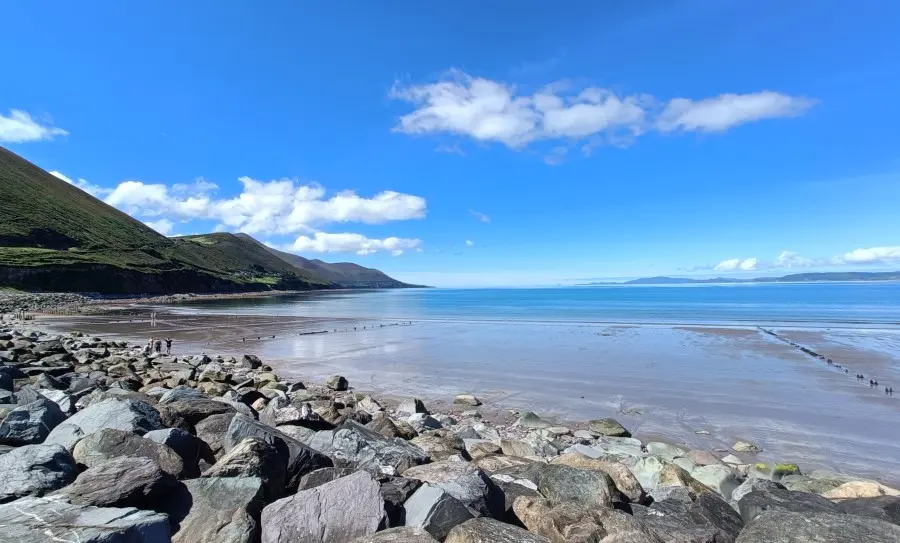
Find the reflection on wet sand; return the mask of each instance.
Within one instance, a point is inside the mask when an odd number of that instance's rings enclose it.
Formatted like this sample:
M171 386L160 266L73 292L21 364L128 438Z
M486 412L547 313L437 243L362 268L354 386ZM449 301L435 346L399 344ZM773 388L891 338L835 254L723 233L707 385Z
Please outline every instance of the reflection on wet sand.
M414 395L439 401L462 391L472 392L500 407L525 407L566 421L617 415L639 434L708 449L725 448L736 439L748 439L762 445L761 461L796 462L803 466L831 468L874 477L900 472L900 428L895 423L900 401L855 376L861 374L876 376L883 387L900 381L898 331L773 329L786 342L751 326L624 326L559 323L408 321L188 314L177 314L160 309L155 327L140 315L118 314L56 320L61 330L75 328L105 336L144 341L151 335L173 337L173 352L255 353L281 372L301 379L320 380L334 372L344 373L356 387L398 395ZM791 341L833 360L834 366L802 352Z

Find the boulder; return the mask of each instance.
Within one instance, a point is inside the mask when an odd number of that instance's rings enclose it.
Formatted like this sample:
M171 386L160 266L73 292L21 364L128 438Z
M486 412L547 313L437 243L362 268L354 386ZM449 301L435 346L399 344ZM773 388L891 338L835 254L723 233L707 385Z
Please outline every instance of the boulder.
M254 477L212 477L185 481L180 491L171 493L166 508L173 533L172 543L205 543L210 542L235 543L255 543L259 541L259 514L264 503L262 480Z
M502 454L509 456L524 457L529 457L536 456L536 451L531 445L519 440L514 440L502 439L500 445Z
M64 414L69 415L75 412L75 398L67 392L63 390L41 389L37 392L45 398L55 403Z
M470 520L459 525L452 529L443 542L448 543L549 543L550 540L538 535L529 532L521 528L492 519L483 517Z
M765 479L747 478L743 483L733 490L729 499L735 503L739 502L745 495L751 492L758 491L767 492L775 490L785 490L785 487L779 483Z
M255 437L275 447L287 468L287 475L286 484L288 491L296 489L303 475L316 469L332 466L332 460L328 457L275 429L244 415L238 414L233 417L224 437L223 444L223 451L228 452L246 438Z
M376 400L369 396L365 396L360 400L356 403L356 409L359 410L364 411L370 414L373 414L384 411L384 407Z
M503 514L503 499L500 491L489 477L482 471L466 462L441 461L413 467L403 472L403 478L414 479L440 487L463 504L476 516L488 516L497 517Z
M749 524L760 514L767 511L780 511L796 513L839 513L840 509L831 501L818 495L809 493L777 489L779 490L756 491L748 493L742 497L738 503L740 512L745 524Z
M659 442L650 442L645 445L648 454L660 457L671 462L676 458L686 456L688 452L686 449L670 444Z
M421 449L410 443L398 438L387 438L355 422L349 421L334 431L332 446L332 455L336 458L346 462L359 469L371 470L374 474L395 475L402 473L410 467L428 462L428 455Z
M199 438L183 430L175 428L171 428L163 430L156 430L149 432L142 437L169 447L181 458L184 466L183 474L185 478L194 478L200 475L199 462L205 462L211 464L215 463L216 459L210 447Z
M392 438L401 438L407 440L415 438L418 434L408 423L404 423L402 426L388 417L387 416L374 419L364 426L385 437Z
M748 524L736 539L736 543L801 543L814 542L867 543L889 543L900 541L900 526L879 520L851 515L815 512L768 511L761 514Z
M183 400L177 400L159 407L160 416L164 424L169 427L179 428L194 433L196 424L213 415L231 414L236 412L235 408L225 403L205 398L194 398Z
M822 494L823 497L833 500L839 500L859 498L872 498L882 496L898 496L900 493L895 489L885 486L873 481L852 481L843 484Z
M598 436L619 437L631 437L631 435L617 420L610 418L590 420L588 424L589 431L593 434Z
M486 454L473 460L472 465L491 473L518 466L527 466L536 463L532 460L518 457L512 457L499 454Z
M504 474L496 474L490 477L503 496L503 502L504 511L503 515L496 517L500 520L517 524L521 524L513 509L516 500L521 496L532 498L543 499L543 496L537 492L535 484L527 480Z
M346 391L348 388L348 382L346 378L342 376L338 375L333 375L326 380L326 386L331 389L337 391Z
M540 418L539 416L532 412L526 412L516 421L515 425L521 427L531 429L541 429L550 428L552 424Z
M226 453L211 467L203 473L202 477L256 477L262 480L265 502L270 503L283 496L286 488L286 472L287 466L275 447L257 438L251 437L244 439Z
M318 469L308 473L302 477L298 486L298 491L308 490L314 488L343 477L350 475L356 471L350 468L327 467Z
M713 464L696 468L689 474L695 479L706 486L722 495L727 500L732 499L732 494L734 490L740 486L743 481L728 466L721 464Z
M70 504L57 497L30 497L20 499L0 506L0 542L7 543L49 542L53 541L87 543L166 543L170 541L169 524L164 514L130 508L107 508Z
M892 496L879 496L881 497L848 499L840 501L836 505L841 512L854 515L878 519L900 525L900 497Z
M279 500L265 507L262 513L262 543L343 543L359 537L374 534L385 520L384 503L378 483L367 472L359 472Z
M552 464L540 467L537 484L538 490L544 496L554 505L566 502L572 502L590 508L608 508L612 506L613 497L618 495L615 485L610 476L603 472L585 470L557 464Z
M546 500L522 496L515 501L513 509L516 517L531 533L545 537L551 541L558 542L589 542L598 541L607 534L591 510L583 506L571 503L566 503L553 506Z
M736 452L751 453L757 453L763 450L756 445L752 443L743 441L738 441L733 444L731 448Z
M65 420L66 416L56 403L44 397L32 402L14 409L0 422L0 444L15 445L37 444L43 442L49 434L51 430Z
M0 503L28 495L41 496L71 483L75 480L79 472L75 461L69 451L58 445L26 445L14 449L0 456Z
M149 431L166 428L158 412L150 405L144 402L128 398L107 398L85 408L72 416L51 431L47 438L49 442L61 444L71 450L77 441L76 437L85 436L107 428L142 435Z
M705 543L717 543L721 541L733 541L744 525L739 514L732 509L724 499L712 492L706 491L698 494L696 502L687 502L672 500L664 500L653 503L650 507L632 506L633 513L641 522L662 539L669 541L687 541Z
M645 491L638 480L628 468L620 463L591 458L579 453L567 453L554 458L550 463L570 466L570 467L605 473L611 477L618 491L626 497L631 503L643 503L646 499Z
M399 403L396 411L402 415L409 415L419 413L430 414L422 401L416 398L408 398Z
M711 452L704 450L689 450L685 456L698 466L702 466L718 464L723 462Z
M387 517L387 526L392 527L406 525L404 504L413 493L422 485L422 481L400 477L389 477L381 479L381 493L384 500Z
M464 453L464 444L461 438L451 432L443 431L437 431L417 436L408 442L425 452L433 460L439 460L458 455L463 457Z
M452 528L472 518L473 514L467 507L440 486L425 483L417 489L408 499L404 505L406 526L423 528L436 539L443 541Z
M175 488L177 481L168 473L162 470L156 462L146 457L121 457L101 462L81 473L75 481L60 492L70 503L103 507L135 507L139 509L156 509L166 495Z
M463 439L464 447L470 458L474 459L489 454L495 454L502 453L501 446L491 441L482 439Z
M423 529L415 527L404 527L392 528L378 532L375 534L354 539L349 543L438 543L428 532Z
M222 452L224 439L228 428L235 414L223 414L210 416L199 423L195 426L195 435L205 443L206 443L215 456L219 456Z
M105 429L89 435L79 441L74 448L72 455L79 464L90 468L117 457L147 458L152 459L163 470L176 477L183 477L184 465L177 453L167 446L128 432L112 429Z
M460 394L455 397L453 403L456 404L467 405L475 407L480 406L482 403L478 398L473 395L469 394Z

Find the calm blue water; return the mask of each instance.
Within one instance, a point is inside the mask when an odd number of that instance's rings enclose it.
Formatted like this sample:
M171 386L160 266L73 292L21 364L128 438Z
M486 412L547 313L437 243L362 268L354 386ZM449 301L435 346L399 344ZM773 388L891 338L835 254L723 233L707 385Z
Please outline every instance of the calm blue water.
M676 286L610 286L531 289L427 289L323 292L270 298L204 301L181 306L216 313L422 320L573 322L608 322L664 324L794 324L807 326L900 327L900 283L817 283L813 284L767 284Z

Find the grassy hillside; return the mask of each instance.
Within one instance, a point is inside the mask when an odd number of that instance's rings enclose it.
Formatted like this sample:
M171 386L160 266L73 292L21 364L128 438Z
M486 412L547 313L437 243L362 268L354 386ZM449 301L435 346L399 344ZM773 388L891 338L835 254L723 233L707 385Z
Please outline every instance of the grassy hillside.
M0 148L0 286L9 286L32 290L65 290L123 294L146 293L248 291L272 288L324 288L328 282L308 272L296 268L246 240L230 234L217 234L172 239L164 237L140 222L54 176L5 149Z
M236 234L246 241L255 243L262 249L282 260L315 276L320 277L343 288L401 288L414 286L396 280L376 269L368 268L352 263L327 263L317 259L310 260L301 256L274 249L264 245L246 234Z

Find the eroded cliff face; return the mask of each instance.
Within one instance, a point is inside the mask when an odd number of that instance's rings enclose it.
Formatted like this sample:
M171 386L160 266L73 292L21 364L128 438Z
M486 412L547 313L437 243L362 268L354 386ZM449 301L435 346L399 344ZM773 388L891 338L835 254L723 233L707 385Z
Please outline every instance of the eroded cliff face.
M22 267L0 266L0 285L28 291L59 292L84 292L104 294L149 294L156 295L186 293L218 293L258 291L267 288L262 284L248 284L231 281L193 270L167 270L150 273L104 265L90 264L78 264L61 266Z

